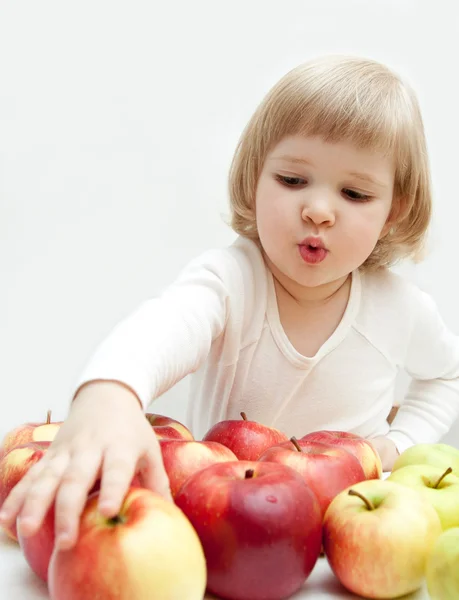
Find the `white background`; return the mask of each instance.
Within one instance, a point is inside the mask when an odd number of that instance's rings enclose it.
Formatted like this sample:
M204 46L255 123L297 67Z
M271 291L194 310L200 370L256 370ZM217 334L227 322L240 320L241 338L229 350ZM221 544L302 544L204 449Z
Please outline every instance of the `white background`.
M386 0L328 0L136 1L0 1L0 398L1 406L0 435L23 421L43 419L49 407L57 420L65 417L76 378L95 347L117 322L148 296L158 293L192 257L208 248L229 244L235 237L222 218L227 214L227 172L238 137L262 96L289 69L317 55L331 53L358 54L383 61L407 78L417 90L424 115L430 151L435 197L435 217L427 260L420 267L404 266L401 270L434 296L448 325L459 334L459 290L456 279L459 242L458 153L459 126L458 105L459 9L456 1ZM187 385L186 379L155 403L152 410L184 419ZM446 440L459 444L459 436L452 430Z

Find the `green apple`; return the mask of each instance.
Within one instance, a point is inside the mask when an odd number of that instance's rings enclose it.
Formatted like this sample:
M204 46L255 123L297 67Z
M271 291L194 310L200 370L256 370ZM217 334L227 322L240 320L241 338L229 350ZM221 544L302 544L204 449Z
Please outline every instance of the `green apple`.
M459 449L449 445L440 443L438 444L418 444L411 447L404 451L396 460L392 470L394 471L409 465L422 464L426 464L439 467L445 470L450 466L454 473L459 473Z
M422 495L410 488L390 481L374 479L358 483L339 493L329 505L323 521L323 545L325 554L332 570L341 583L354 594L373 599L396 598L419 589L424 582L426 562L435 542L442 531L440 520L434 508Z
M419 492L431 503L438 513L442 526L443 530L449 529L453 527L459 527L459 477L454 476L450 467L445 470L441 468L429 465L410 465L399 469L393 472L387 479L414 489Z
M437 540L427 561L426 574L427 587L431 600L447 600L459 598L459 569L457 568L459 563L459 528L452 528L442 534Z

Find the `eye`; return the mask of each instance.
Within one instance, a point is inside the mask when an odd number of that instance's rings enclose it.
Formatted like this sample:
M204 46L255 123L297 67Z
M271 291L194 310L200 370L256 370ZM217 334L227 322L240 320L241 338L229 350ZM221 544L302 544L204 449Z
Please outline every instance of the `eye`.
M277 174L275 177L278 182L287 187L291 187L291 188L303 186L307 183L305 179L299 177L293 176L286 176Z
M350 199L354 201L361 202L366 202L370 200L371 198L369 195L363 194L354 190L345 188L347 189L343 189L343 193Z

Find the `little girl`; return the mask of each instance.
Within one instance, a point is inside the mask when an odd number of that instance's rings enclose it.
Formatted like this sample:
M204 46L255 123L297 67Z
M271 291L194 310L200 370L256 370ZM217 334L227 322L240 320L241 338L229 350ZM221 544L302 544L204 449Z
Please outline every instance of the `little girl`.
M116 515L133 475L138 471L145 485L171 499L159 446L143 413L148 405L186 375L192 374L189 423L197 440L217 421L239 417L239 413L298 437L319 429L350 431L371 439L380 454L384 470L390 470L398 453L418 442L436 442L446 433L459 413L459 340L445 326L431 298L387 268L399 259L418 256L431 216L431 188L423 125L418 103L411 89L386 67L367 59L330 57L307 63L291 71L272 89L256 111L241 138L230 172L231 227L240 235L229 248L209 251L193 261L161 296L147 301L131 316L118 325L98 349L78 383L69 414L45 457L30 470L4 503L0 519L5 526L17 518L24 535L34 534L55 499L57 543L60 548L72 548L77 537L79 517L94 481L101 476L100 511L108 517ZM391 426L387 419L392 407L397 373L403 368L413 379L406 397Z

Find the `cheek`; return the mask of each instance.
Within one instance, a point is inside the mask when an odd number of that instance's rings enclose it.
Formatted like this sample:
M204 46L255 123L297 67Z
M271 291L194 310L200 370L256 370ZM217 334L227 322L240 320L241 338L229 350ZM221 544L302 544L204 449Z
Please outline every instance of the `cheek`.
M356 247L360 247L363 251L369 251L371 252L378 241L382 230L386 221L386 213L381 211L368 212L370 213L356 215L347 229L348 236L352 245Z
M267 182L259 186L257 191L256 202L256 216L258 229L260 234L265 231L270 233L278 228L277 226L282 225L286 218L285 203L279 190L271 183Z

